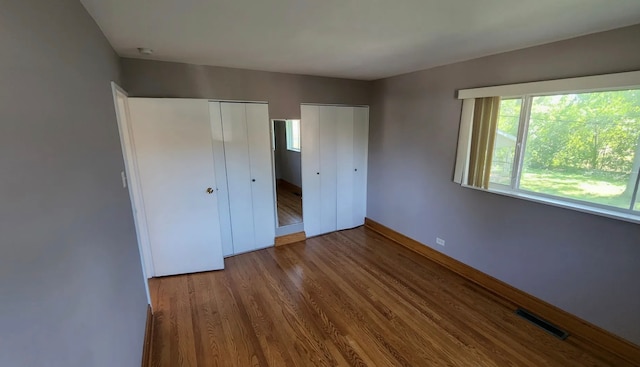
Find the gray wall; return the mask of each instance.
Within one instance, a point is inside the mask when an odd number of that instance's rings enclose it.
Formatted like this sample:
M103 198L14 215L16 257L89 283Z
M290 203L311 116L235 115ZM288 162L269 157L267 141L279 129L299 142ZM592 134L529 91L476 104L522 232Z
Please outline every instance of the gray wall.
M109 366L140 366L146 311L146 299L129 198L119 179L123 164L109 81L118 79L118 59L96 25L77 0L45 1L32 0L1 1L0 8L0 134L0 275L0 366Z
M434 246L437 250L638 344L640 339L640 225L463 188L452 182L461 107L461 102L455 99L457 89L636 70L640 70L640 25L575 39L449 65L374 82L371 111L368 192L368 217L433 247L436 236L446 239L446 247Z
M293 151L287 150L286 129L286 122L283 120L276 120L274 125L275 145L275 150L274 154L275 160L275 168L276 178L284 180L301 188L302 187L301 170L301 153Z
M271 119L300 119L300 103L347 104L356 104L360 105L369 103L370 83L362 81L267 72L228 68L134 59L125 59L121 61L123 75L124 87L131 96L144 97L205 98L214 99L260 101L269 101L269 111Z

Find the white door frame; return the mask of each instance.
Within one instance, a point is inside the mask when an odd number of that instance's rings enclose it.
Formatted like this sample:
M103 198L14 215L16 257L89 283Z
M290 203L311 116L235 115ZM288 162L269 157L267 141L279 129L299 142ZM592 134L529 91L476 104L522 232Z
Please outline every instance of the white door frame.
M128 98L128 94L119 86L115 82L111 82L118 127L126 173L126 181L130 197L136 230L138 245L146 290L149 301L151 305L147 279L155 275L149 238L146 218L135 153L135 146L132 137L129 114L128 103L125 104L124 108L126 116L122 116L118 106L118 97L124 98L126 102Z

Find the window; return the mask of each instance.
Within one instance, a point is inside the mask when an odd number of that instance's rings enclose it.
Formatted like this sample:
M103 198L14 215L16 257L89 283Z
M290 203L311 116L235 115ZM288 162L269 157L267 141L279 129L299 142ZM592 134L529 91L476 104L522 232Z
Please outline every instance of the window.
M593 212L640 221L639 169L640 165L640 86L603 88L572 91L526 93L527 87L521 87L523 94L511 94L510 86L484 88L504 89L510 95L500 96L498 112L492 115L494 129L474 130L467 134L488 134L483 141L494 146L487 147L485 168L474 167L470 172L486 170L490 176L482 189ZM465 147L465 116L463 111L460 146ZM470 124L479 124L478 120L491 115L483 111L483 117L472 117ZM469 181L459 181L466 186L473 186ZM478 145L469 144L472 148L477 150ZM483 110L476 107L475 114ZM488 98L482 95L477 101Z
M300 120L286 120L286 133L287 149L291 151L300 152Z

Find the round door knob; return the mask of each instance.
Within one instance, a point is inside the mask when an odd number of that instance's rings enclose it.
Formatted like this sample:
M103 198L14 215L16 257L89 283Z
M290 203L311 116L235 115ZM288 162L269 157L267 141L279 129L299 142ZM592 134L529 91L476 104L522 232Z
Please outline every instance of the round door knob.
M211 188L207 188L206 191L208 194L211 194L215 191Z
M252 182L256 182L256 179L252 179Z
M318 175L321 173L317 172L317 176Z

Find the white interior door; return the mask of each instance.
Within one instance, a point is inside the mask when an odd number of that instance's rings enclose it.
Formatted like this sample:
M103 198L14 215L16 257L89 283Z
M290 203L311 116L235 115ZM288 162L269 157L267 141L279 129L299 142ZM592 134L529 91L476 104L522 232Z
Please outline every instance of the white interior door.
M337 134L336 138L337 150L337 230L347 229L355 227L353 211L354 207L354 179L355 175L354 156L354 107L337 107L336 118L336 126Z
M304 221L304 229L308 237L315 236L321 234L320 209L320 197L321 193L320 184L320 163L319 118L319 106L307 105L301 105L301 158L303 215Z
M223 253L224 256L230 256L234 254L233 242L230 212L229 195L227 181L222 122L221 109L220 102L209 102L211 129L214 155L217 195Z
M227 177L229 196L230 213L234 252L236 254L254 250L255 244L252 193L250 159L248 145L248 136L245 103L221 103L221 109Z
M336 140L337 132L337 113L338 107L332 106L319 106L319 135L320 157L320 187L321 191L320 212L320 225L321 233L327 233L336 231L337 227L337 144Z
M154 268L156 276L179 274L220 269L224 268L215 185L215 177L208 103L202 100L156 99L131 98L129 102L133 140L135 145L139 176L146 216ZM207 192L208 187L212 189L212 193Z
M367 190L368 158L369 124L369 107L354 107L354 181L353 192L353 226L359 226L364 224L364 220L366 216Z
M275 233L275 209L274 182L271 157L271 137L268 104L250 103L245 104L248 135L248 145L250 161L254 233L255 241L253 250L274 245Z

